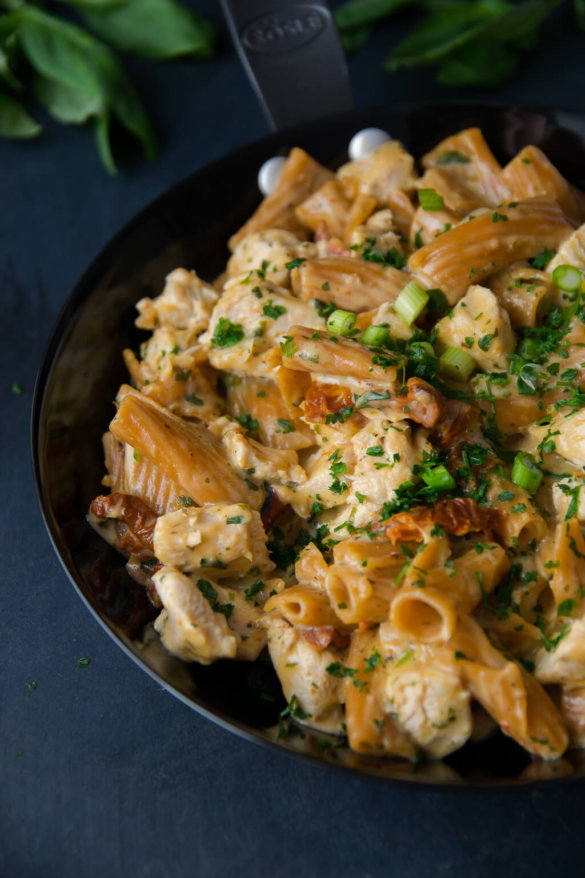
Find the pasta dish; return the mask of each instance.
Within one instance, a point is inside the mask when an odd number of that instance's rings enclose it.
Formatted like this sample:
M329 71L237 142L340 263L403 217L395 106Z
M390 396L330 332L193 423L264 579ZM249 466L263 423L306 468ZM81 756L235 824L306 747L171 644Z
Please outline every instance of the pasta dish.
M267 648L288 705L283 714L293 721L345 739L359 753L440 759L497 726L535 757L555 760L570 746L585 746L585 299L585 196L566 180L538 147L527 146L502 168L478 128L450 135L421 159L422 174L403 144L392 139L332 173L297 147L288 156L275 188L231 240L226 272L210 283L183 267L171 272L159 297L139 300L136 325L150 334L137 352L123 351L130 381L119 388L116 413L103 439L109 492L92 500L88 519L101 535L127 556L128 573L145 587L159 613L154 624L166 650L186 662L253 661Z

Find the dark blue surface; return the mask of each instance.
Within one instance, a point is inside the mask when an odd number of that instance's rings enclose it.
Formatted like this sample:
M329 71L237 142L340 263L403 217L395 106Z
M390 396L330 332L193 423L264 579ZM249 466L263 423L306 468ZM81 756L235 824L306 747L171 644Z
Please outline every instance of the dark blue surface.
M452 876L469 878L582 875L585 838L582 829L583 784L501 793L433 793L405 789L308 765L248 744L210 724L170 697L130 662L90 617L64 575L46 537L34 491L28 448L28 421L35 375L52 322L80 272L120 225L171 183L210 160L268 131L223 29L219 56L211 62L160 64L127 63L159 132L162 153L153 165L126 162L118 178L109 178L99 165L89 132L48 125L39 142L0 145L0 281L6 333L1 346L2 453L4 494L0 546L4 567L0 636L2 665L0 715L0 877L5 878L50 878L224 876ZM557 14L547 36L547 50L533 54L510 85L478 93L477 97L557 104L585 111L585 37L562 29L568 11ZM430 70L388 77L378 66L399 30L395 25L381 27L372 44L350 61L357 106L469 95L433 85ZM216 2L200 0L192 5L222 25ZM22 396L11 393L13 381L23 386ZM77 659L88 656L91 664L79 668Z

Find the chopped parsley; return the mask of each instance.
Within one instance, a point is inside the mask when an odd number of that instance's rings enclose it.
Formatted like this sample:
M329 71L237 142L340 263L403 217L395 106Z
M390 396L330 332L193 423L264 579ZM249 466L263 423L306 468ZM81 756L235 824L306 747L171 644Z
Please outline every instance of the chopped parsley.
M285 264L285 268L289 270L295 269L301 266L307 259L303 257L297 257L292 260L286 263Z
M277 421L278 425L282 428L281 432L285 434L295 432L295 428L289 419L278 418Z
M287 312L286 306L278 305L274 305L270 298L267 303L263 307L262 311L263 315L267 316L275 320Z
M234 609L234 605L230 603L220 603L218 593L211 583L207 580L203 579L197 579L196 584L199 589L210 605L213 612L218 612L225 616L226 619L229 619Z
M223 348L227 348L238 344L244 337L244 332L241 324L235 324L226 318L220 317L211 340L212 345Z
M246 435L250 435L258 432L260 425L258 419L252 417L250 413L243 413L236 416L237 422L246 430Z
M293 336L285 335L284 337L285 341L279 343L282 351L283 356L287 358L292 358L297 348L294 343Z
M177 502L180 506L187 507L193 507L196 505L194 500L190 497L186 495L177 495Z

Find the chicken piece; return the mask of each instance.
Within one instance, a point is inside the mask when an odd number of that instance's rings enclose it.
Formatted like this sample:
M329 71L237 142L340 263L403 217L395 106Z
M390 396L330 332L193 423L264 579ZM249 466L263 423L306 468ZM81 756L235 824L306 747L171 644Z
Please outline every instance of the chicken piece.
M252 438L245 436L243 427L224 418L217 421L214 427L214 433L220 437L228 460L232 467L239 469L246 474L249 480L260 485L266 482L275 485L288 485L293 487L306 481L305 471L298 463L298 456L295 450L290 450L266 447Z
M343 718L342 706L343 698L343 680L327 672L327 667L343 659L345 653L333 646L323 648L314 646L303 637L298 629L277 616L266 616L263 621L268 633L268 646L271 659L282 686L285 697L289 703L296 695L296 703L306 715L302 724L335 734L340 732Z
M399 727L403 730L432 758L441 759L458 749L468 740L472 731L472 721L469 692L465 690L457 675L437 665L417 661L415 655L403 665L396 668L397 662L389 665L385 689L387 709Z
M201 280L195 271L189 271L178 267L167 276L163 292L155 299L143 298L136 305L139 315L135 324L140 329L153 330L159 327L171 327L177 331L175 338L182 348L190 346L195 340L198 334L206 329L212 309L219 297L215 289Z
M351 442L356 463L354 468L350 491L348 496L349 502L356 504L360 502L360 496L380 506L386 501L392 501L400 484L412 477L412 467L420 462L423 450L428 447L424 435L414 435L409 425L404 422L396 422L388 418L382 412L370 418L366 426L352 437Z
M241 240L235 249L227 265L228 278L240 277L252 272L253 276L252 280L266 279L271 283L285 288L289 287L290 269L285 266L298 258L307 259L316 255L316 246L309 242L303 241L290 232L279 229L267 229L262 231L251 233Z
M209 361L215 368L225 371L250 371L270 378L270 367L261 357L282 338L293 324L299 323L307 327L318 329L325 327L325 321L311 304L290 296L284 289L269 282L245 276L228 281L223 294L212 314L208 333L202 337L202 341L209 345Z
M154 530L153 539L155 555L164 565L177 568L189 573L205 568L213 568L213 576L217 578L244 576L255 566L262 576L275 568L266 550L266 537L259 513L251 509L245 504L219 504L196 508L181 509L159 517Z
M240 637L229 628L225 613L214 611L208 599L191 578L171 567L164 567L151 577L164 608L155 621L155 628L160 635L164 646L173 654L184 661L190 662L195 661L205 665L222 658L235 658ZM218 592L207 580L206 585L211 585L212 592ZM224 608L228 605L215 603Z
M415 180L414 160L399 141L392 140L382 144L362 158L348 163L339 168L337 175L344 185L349 197L355 198L357 194L372 195L381 206L386 206L389 194L396 189L410 191L414 188Z
M507 355L512 354L516 346L516 341L507 312L500 306L495 295L485 287L475 285L470 287L467 293L454 308L451 314L441 319L436 325L437 339L442 349L452 346L467 349L478 365L480 369L490 372L494 371L507 372L509 363Z

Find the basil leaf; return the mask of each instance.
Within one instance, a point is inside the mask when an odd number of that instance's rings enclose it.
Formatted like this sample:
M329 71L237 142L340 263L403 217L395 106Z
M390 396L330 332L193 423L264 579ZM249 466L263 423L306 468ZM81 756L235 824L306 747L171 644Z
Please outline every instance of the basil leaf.
M151 59L165 59L188 55L211 57L214 46L214 27L209 21L171 0L129 0L115 5L90 2L86 0L66 0L76 7L84 20L100 37L119 50Z
M573 4L574 12L577 22L578 26L581 30L585 31L585 0L573 0Z
M25 139L35 137L41 132L42 128L28 113L25 109L14 97L3 92L0 92L0 137L12 139Z
M449 0L432 11L423 20L396 48L384 64L392 71L402 68L434 63L481 34L488 22L499 16L509 8L506 0L480 0L480 2L456 2Z
M14 14L17 18L17 34L24 54L37 73L70 89L80 92L88 99L100 101L103 109L98 141L105 147L103 139L107 134L106 110L110 110L113 117L140 140L147 158L153 158L156 151L154 135L141 104L120 63L108 47L75 25L60 20L34 7L22 6ZM100 152L103 159L106 154L112 155L108 148ZM110 171L115 166L110 162L107 166Z
M386 17L407 5L411 5L417 0L351 0L351 2L344 3L334 11L334 17L339 30L349 30L355 28L360 28L364 25L371 24Z
M518 56L505 45L491 41L487 42L482 38L470 42L465 46L449 55L438 67L436 78L440 84L453 86L466 85L496 85L506 80L516 70L519 60Z
M15 75L10 66L10 58L8 54L2 46L0 46L0 80L4 81L10 88L19 91L23 88L22 84Z
M348 54L351 54L357 51L363 47L371 35L371 29L368 25L350 30L340 32L341 39L344 51Z
M55 120L64 124L82 124L92 117L97 116L103 111L103 104L99 97L89 95L47 77L37 76L33 81L33 91L35 96Z

